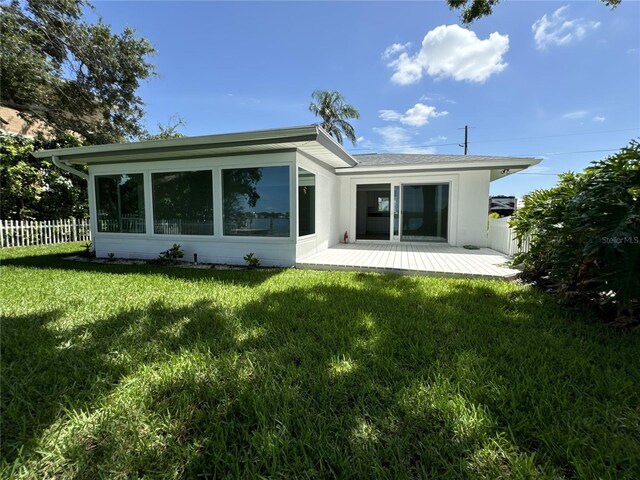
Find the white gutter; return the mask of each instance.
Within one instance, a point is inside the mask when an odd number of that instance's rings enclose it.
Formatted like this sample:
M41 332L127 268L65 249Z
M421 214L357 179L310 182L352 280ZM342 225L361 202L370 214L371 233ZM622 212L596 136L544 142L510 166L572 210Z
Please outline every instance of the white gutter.
M89 176L85 173L80 171L73 168L67 164L60 161L57 156L53 155L52 154L51 159L52 163L59 168L72 174L82 178L87 181L89 180Z

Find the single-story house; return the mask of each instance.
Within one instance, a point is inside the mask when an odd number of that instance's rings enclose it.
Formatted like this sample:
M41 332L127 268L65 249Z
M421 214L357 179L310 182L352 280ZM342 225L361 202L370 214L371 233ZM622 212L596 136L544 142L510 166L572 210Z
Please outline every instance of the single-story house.
M351 155L317 125L299 127L41 151L33 155L38 158L50 158L55 165L88 179L91 233L97 257L154 258L175 243L180 244L189 260L196 254L200 262L242 264L244 255L252 251L265 265L291 266L301 259L343 242L438 242L454 246L473 245L482 247L487 245L487 214L490 182L539 163L539 159L468 155L384 154ZM88 175L75 169L77 165L88 165Z

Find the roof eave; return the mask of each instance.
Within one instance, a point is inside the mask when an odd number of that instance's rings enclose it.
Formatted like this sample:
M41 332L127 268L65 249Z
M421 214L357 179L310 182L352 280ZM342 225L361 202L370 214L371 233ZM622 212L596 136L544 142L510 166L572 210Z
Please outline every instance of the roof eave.
M240 148L244 146L271 145L282 143L301 143L315 141L340 159L348 166L353 166L358 163L321 128L316 125L265 130L182 138L145 141L141 142L120 144L111 144L38 151L33 153L34 158L48 158L55 156L64 162L76 164L98 163L106 163L109 159L124 155L151 155L159 151L165 152L172 151L188 154L206 150L228 148Z
M460 162L453 163L411 164L410 165L404 164L367 165L361 165L356 169L348 167L336 168L336 173L342 175L358 172L359 174L370 173L388 173L389 171L400 172L410 172L418 170L423 171L448 171L457 170L461 171L476 170L515 169L522 170L539 163L542 159L530 158L514 158L506 157L498 161L468 163Z

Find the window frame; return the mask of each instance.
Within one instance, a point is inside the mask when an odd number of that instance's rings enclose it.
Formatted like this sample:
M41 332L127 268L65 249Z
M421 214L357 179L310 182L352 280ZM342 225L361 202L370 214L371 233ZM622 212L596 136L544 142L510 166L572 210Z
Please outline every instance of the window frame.
M103 235L114 235L118 237L125 235L132 235L138 238L149 234L148 227L148 218L149 210L147 207L147 200L148 188L145 171L137 170L127 171L126 169L111 173L96 173L91 175L90 180L91 189L92 189L93 202L95 206L95 215L94 226L96 234ZM124 231L99 231L100 222L99 215L99 197L98 180L102 177L107 177L122 176L124 175L141 175L143 181L139 184L142 186L143 208L143 221L144 231L140 232ZM118 212L120 216L122 212Z
M296 209L297 213L296 218L296 230L297 238L301 240L311 239L317 235L317 202L318 174L310 170L299 165L296 165ZM300 235L300 216L301 218L300 209L299 189L300 187L298 170L303 170L314 177L314 212L313 233L304 235Z
M149 184L150 185L149 198L150 203L149 210L151 229L150 235L162 238L172 237L176 237L192 239L211 239L221 236L217 233L216 222L217 213L216 196L216 171L217 167L212 166L210 167L178 168L178 167L167 169L151 169L147 171ZM194 234L178 234L156 233L155 228L154 196L153 191L153 174L160 174L206 172L211 172L212 204L212 222L213 234L204 234L200 235Z
M240 164L236 165L228 164L218 166L218 179L220 191L220 205L219 210L221 214L220 223L221 227L220 236L221 239L228 240L270 243L278 243L295 241L295 237L293 228L297 228L297 195L292 186L297 186L296 166L294 162L275 162L272 161L263 163L259 162L248 164ZM288 170L288 177L289 229L289 233L285 236L259 235L226 235L224 225L224 170L232 170L266 168L280 168L285 166Z

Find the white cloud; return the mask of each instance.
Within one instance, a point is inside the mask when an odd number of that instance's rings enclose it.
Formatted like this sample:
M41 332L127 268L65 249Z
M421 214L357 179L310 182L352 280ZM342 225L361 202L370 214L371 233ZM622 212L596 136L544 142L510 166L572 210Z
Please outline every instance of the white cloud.
M404 43L406 44L395 43L386 48L382 55L382 59L386 60L399 53L407 50L411 46L411 42Z
M379 118L380 118L386 121L398 121L403 124L418 127L422 126L428 123L430 118L434 118L447 115L447 111L438 112L436 107L423 104L424 103L416 103L413 107L409 108L404 114L402 114L394 110L379 110Z
M587 111L580 110L578 111L569 112L567 113L562 115L562 118L565 119L575 120L584 118L588 115Z
M509 40L508 35L502 35L496 32L490 34L488 39L480 40L474 32L456 25L441 25L430 31L424 37L420 51L413 56L404 51L387 65L395 70L391 78L392 82L401 85L411 84L420 80L425 72L429 75L436 78L443 78L450 77L458 81L467 81L483 83L493 74L504 70L507 65L503 58L509 48Z
M588 21L582 18L568 19L564 15L569 6L567 5L559 8L548 18L546 14L532 25L532 30L534 34L534 38L538 49L543 49L550 45L564 46L576 41L583 39L590 30L595 30L600 26L600 22Z
M435 153L435 147L428 146L429 143L434 143L437 139L431 139L423 146L411 145L412 136L405 128L397 126L387 126L372 129L382 138L381 150L387 152L409 154L426 154Z
M394 126L386 126L384 127L380 127L372 129L381 136L384 144L392 144L396 145L407 144L411 137L407 131L407 130L402 127Z
M402 114L401 114L394 110L379 110L379 118L380 118L386 121L398 121L402 118Z
M433 137L429 139L426 143L426 144L431 145L436 143L439 142L447 140L447 138L446 136L438 135L437 137Z
M597 115L592 118L593 123L594 122L601 123L605 121L606 119L606 117Z
M419 100L423 101L432 102L437 102L435 101L443 102L451 104L457 104L457 102L453 100L449 99L445 96L441 94L437 93L433 93L435 94L426 94L421 96Z

